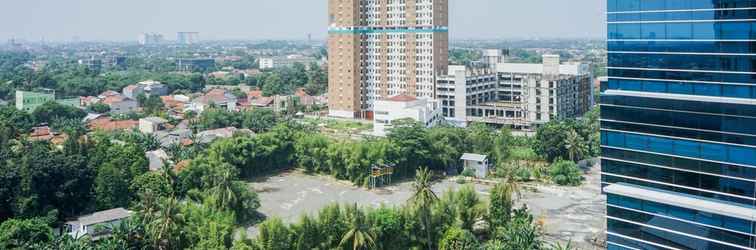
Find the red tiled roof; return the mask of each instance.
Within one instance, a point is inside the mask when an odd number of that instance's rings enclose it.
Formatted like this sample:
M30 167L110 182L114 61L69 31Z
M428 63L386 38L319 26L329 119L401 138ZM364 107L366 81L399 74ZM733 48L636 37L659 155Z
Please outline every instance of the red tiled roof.
M112 104L122 102L125 101L129 99L125 97L120 95L112 95L114 96L109 96L102 100L101 103L109 105L114 105Z
M261 90L253 90L248 92L247 95L250 98L258 98L263 96Z
M416 101L417 99L417 98L412 96L401 94L403 95L399 95L388 98L386 100L398 102L407 102Z
M100 96L102 96L106 97L120 95L120 93L110 90L109 90L107 91L106 91L100 94Z
M116 130L126 130L138 127L139 123L137 120L127 120L115 121L108 117L103 117L93 120L88 123L89 128L93 130L113 131Z
M252 105L262 107L269 106L274 100L274 98L270 97L261 97L252 101Z

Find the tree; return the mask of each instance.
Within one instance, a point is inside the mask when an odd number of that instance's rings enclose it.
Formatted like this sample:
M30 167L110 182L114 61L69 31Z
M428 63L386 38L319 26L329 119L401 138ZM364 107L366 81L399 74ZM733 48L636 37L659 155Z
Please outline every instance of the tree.
M145 228L150 237L152 246L154 246L159 249L181 249L184 236L184 234L181 229L185 226L185 217L181 210L180 201L172 197L163 200L159 202L156 210L144 213L146 223Z
M53 239L53 230L43 220L37 219L11 219L0 224L0 249L26 249L30 244L49 242Z
M470 231L462 229L458 227L453 227L448 229L441 240L439 244L439 250L475 250L479 249L479 244L476 238Z
M265 249L292 249L291 240L291 231L285 226L281 220L277 218L265 220L259 227L259 235L257 239L260 248Z
M574 130L570 130L567 134L565 140L565 147L570 161L578 161L584 157L588 152L588 146L583 138Z
M535 250L542 249L544 244L541 238L541 234L540 229L534 222L533 216L528 211L526 207L514 211L510 223L505 227L498 228L493 238L495 242L499 245L496 249L507 250L513 250L530 249Z
M513 190L512 190L506 185L498 183L494 187L491 191L489 207L489 212L490 226L494 229L505 226L509 222L511 215L512 205L513 207L512 194Z
M425 168L422 168L417 170L416 176L413 185L413 194L410 200L413 205L416 209L416 212L421 221L421 223L426 235L425 242L429 250L433 250L433 240L432 236L433 232L433 223L431 210L431 206L438 201L438 198L432 189L431 182L432 175L429 169Z
M353 250L364 249L372 249L375 245L375 237L368 226L365 221L365 216L363 212L357 208L356 203L352 208L348 210L348 214L351 217L348 231L345 233L340 242L339 246L343 246L351 244Z
M268 109L253 109L253 110L242 113L241 123L242 127L247 128L257 133L266 132L275 126L277 122L277 118L275 114L272 110Z
M110 163L106 163L99 168L95 182L96 207L100 210L104 210L121 207L127 207L130 201L129 184L128 180L121 169Z
M430 154L430 147L427 138L427 132L422 124L410 119L401 119L393 122L388 135L389 140L394 144L398 146L400 155L399 160L397 163L401 175L408 176L420 166L429 162Z
M28 131L34 124L33 117L29 113L19 110L12 106L0 106L0 121L6 122L6 125L13 129L14 134L17 133L22 133Z
M549 174L554 182L559 185L577 186L581 184L583 179L581 170L573 161L558 160L549 167Z
M266 77L262 88L263 94L265 96L272 96L282 94L286 91L285 90L284 83L280 75L276 74L273 74Z
M32 116L36 123L50 123L56 120L63 119L75 119L80 120L86 116L86 112L80 109L69 106L66 106L52 101L44 104L38 107L32 112Z
M99 103L95 103L86 108L91 112L97 113L101 114L106 113L110 111L110 106L106 105L108 104Z

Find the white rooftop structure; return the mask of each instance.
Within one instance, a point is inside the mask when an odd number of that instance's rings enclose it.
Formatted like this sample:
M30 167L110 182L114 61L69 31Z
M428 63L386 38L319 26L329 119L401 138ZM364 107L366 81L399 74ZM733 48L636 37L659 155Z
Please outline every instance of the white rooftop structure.
M462 160L477 161L485 161L487 158L487 156L478 154L466 153L464 153L460 159Z
M122 220L131 216L132 212L123 208L117 208L96 212L91 214L78 217L77 220L66 222L64 226L65 233L66 233L77 239L86 236L91 236L95 240L100 237L110 234L113 228L119 224Z

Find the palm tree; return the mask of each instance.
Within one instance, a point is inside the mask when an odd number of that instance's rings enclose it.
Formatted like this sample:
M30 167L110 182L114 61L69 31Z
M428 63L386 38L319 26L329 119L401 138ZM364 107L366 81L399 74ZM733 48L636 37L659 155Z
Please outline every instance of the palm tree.
M212 183L213 188L209 191L218 198L218 205L222 206L230 206L237 203L238 197L234 191L234 187L235 175L230 167L223 167L218 175L213 178Z
M184 217L180 210L180 206L179 201L175 198L169 198L164 200L158 205L158 209L154 219L148 225L148 233L152 238L153 246L160 250L177 248L176 246L172 246L172 243L180 241L181 236L179 231L184 221Z
M424 228L425 229L427 245L429 250L433 249L432 231L433 231L431 207L438 199L437 195L432 191L431 180L432 174L428 168L421 168L416 171L415 183L413 183L414 193L410 200L416 206Z
M573 161L577 161L585 155L587 151L587 146L580 135L574 130L570 130L567 134L565 140L565 145L569 158Z
M343 236L339 245L340 247L352 242L352 250L365 249L370 249L375 246L375 236L370 230L369 226L366 225L365 220L365 215L358 209L356 203L352 209L352 216L349 230Z

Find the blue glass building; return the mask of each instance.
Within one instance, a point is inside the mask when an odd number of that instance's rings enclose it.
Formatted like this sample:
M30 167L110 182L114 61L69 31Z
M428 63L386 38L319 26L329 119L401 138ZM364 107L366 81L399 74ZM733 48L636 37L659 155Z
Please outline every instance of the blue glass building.
M755 249L756 191L756 0L608 0L608 81L601 86L602 185L607 197L607 243L609 249Z

